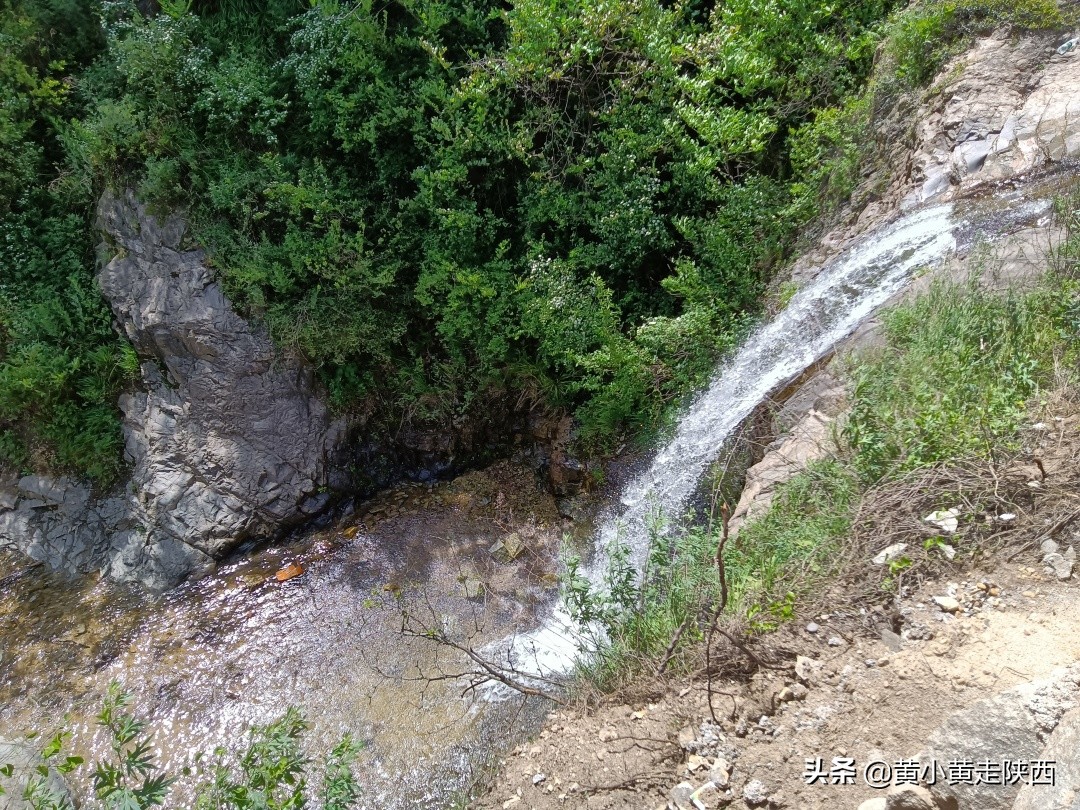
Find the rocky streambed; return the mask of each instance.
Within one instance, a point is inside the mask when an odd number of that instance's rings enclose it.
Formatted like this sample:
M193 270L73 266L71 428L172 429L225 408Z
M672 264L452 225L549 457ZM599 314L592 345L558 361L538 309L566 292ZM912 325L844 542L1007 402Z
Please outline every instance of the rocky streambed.
M54 728L68 712L73 748L92 758L105 752L92 718L110 681L118 680L133 694L137 713L148 719L164 768L178 773L196 752L243 740L246 726L275 720L290 704L302 707L313 726L306 743L312 753L327 751L346 730L365 743L360 766L364 808L443 807L466 790L489 757L536 728L546 707L516 699L486 700L482 692L462 694L469 680L444 676L470 672L463 653L401 632L404 612L416 628L428 624L469 648L529 626L557 592L553 564L567 523L530 468L502 461L489 469L434 486L410 485L386 491L335 525L223 564L215 573L154 598L135 586L56 573L6 553L0 583L0 737ZM185 807L189 786L180 783L169 807Z

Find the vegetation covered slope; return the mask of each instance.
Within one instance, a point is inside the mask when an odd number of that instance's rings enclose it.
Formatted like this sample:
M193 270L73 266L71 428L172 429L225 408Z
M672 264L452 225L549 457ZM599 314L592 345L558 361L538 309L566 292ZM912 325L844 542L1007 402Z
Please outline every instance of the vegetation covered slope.
M860 119L854 112L891 10L892 0L736 0L723 4L650 0L389 0L382 2L199 0L0 0L0 441L0 457L16 466L74 470L107 485L121 469L115 397L138 370L132 350L115 336L94 285L92 207L102 188L129 186L159 209L185 208L233 302L315 366L338 408L377 425L468 419L494 397L511 395L574 411L592 448L658 423L666 404L700 383L759 308L766 282L801 224L817 213L823 187L844 193ZM938 44L972 16L994 17L994 2L981 1L916 14L903 58L916 76L942 52L921 50L917 25L931 25Z

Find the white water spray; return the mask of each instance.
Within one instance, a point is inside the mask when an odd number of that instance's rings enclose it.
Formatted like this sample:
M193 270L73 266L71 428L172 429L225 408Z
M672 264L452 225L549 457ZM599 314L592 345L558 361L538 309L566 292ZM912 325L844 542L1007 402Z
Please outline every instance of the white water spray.
M914 270L937 262L956 246L950 205L943 205L917 211L866 237L860 244L827 265L810 284L798 292L777 317L754 332L730 360L721 365L708 389L699 397L680 420L675 437L654 457L650 467L625 489L621 499L622 509L604 521L598 537L598 549L590 565L582 572L594 586L601 586L612 544L618 539L630 546L630 562L640 570L648 550L647 515L657 507L664 515L678 515L731 435L768 394L809 367L908 282ZM579 651L583 633L560 603L542 627L496 645L519 672L541 677L554 677L571 669Z

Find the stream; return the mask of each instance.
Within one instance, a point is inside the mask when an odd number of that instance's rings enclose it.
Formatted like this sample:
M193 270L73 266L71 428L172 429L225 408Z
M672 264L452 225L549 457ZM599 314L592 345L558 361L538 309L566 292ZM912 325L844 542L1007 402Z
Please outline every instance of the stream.
M406 485L386 492L338 524L223 564L215 573L156 598L127 586L57 575L0 551L0 735L12 738L33 729L48 731L67 719L73 749L93 759L107 750L93 719L109 681L119 680L134 697L135 712L149 719L155 750L165 768L175 773L218 744L243 744L246 727L278 718L290 704L302 707L312 726L304 744L313 756L328 749L347 731L365 743L359 766L364 808L443 808L453 806L495 758L539 727L549 707L535 700L489 699L456 676L472 668L464 653L400 631L405 613L412 629L438 628L470 650L509 647L537 673L552 675L568 671L575 657L573 624L557 602L557 562L561 536L568 527L527 466L508 461L436 486ZM644 519L650 507L678 516L728 437L767 395L815 362L907 284L917 271L934 264L958 248L1044 217L1048 203L1027 203L1031 195L1003 188L960 212L947 204L916 210L871 233L827 266L720 368L710 386L687 410L673 437L622 491L602 522L588 576L600 583L609 545L619 537L640 561L646 553ZM513 534L523 550L512 559L491 550ZM180 783L167 806L190 807L191 785Z

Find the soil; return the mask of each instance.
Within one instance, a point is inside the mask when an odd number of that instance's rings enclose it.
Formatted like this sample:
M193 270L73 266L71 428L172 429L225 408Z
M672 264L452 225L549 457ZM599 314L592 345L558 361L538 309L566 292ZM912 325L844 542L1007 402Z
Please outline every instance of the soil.
M990 495L1013 492L1016 518L1008 518L1006 500L967 520L986 524L978 531L964 526L948 538L960 553L930 573L911 570L908 582L892 582L892 596L883 589L886 568L868 563L869 557L897 538L888 531L870 548L855 542L857 579L836 580L810 611L749 642L764 665L756 666L733 647L721 654L746 664L753 674L713 681L711 710L708 684L701 672L636 685L634 689L591 706L571 706L552 712L539 736L503 757L486 794L471 805L479 810L547 810L571 808L644 810L693 805L673 803L683 782L685 793L728 772L727 789L699 793L703 807L854 808L883 792L866 785L861 770L870 761L894 762L915 757L947 716L982 699L1080 660L1080 593L1075 576L1063 581L1043 561L1042 543L1052 534L1063 554L1080 541L1080 521L1074 522L1080 485L1074 473L1080 453L1077 406L1056 399L1024 437L1026 448L1007 465L986 466L982 485ZM924 525L925 505L955 496L915 487L905 507L902 498L883 499L897 514L874 515L875 527ZM807 761L821 758L827 771L834 757L853 758L859 773L854 785L806 784ZM744 788L755 779L761 783L762 802L744 801ZM953 597L960 605L939 606L934 597ZM997 536L982 549L964 545ZM877 591L879 608L866 596Z

